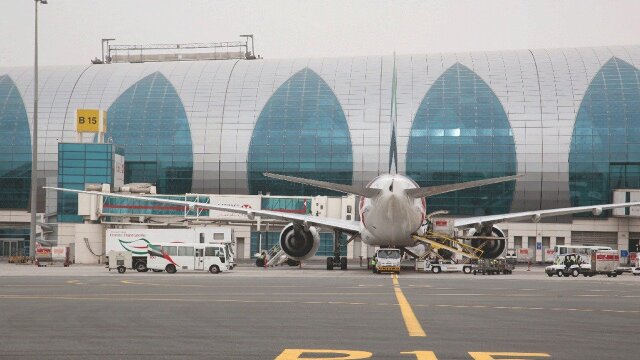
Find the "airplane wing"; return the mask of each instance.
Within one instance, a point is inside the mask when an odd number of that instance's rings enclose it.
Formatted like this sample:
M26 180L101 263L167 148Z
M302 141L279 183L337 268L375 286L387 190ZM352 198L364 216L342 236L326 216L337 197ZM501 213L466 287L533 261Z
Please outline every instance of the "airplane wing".
M372 198L380 193L380 189L366 188L361 188L350 185L333 183L322 181L277 174L271 173L263 173L263 176L295 183L303 184L350 194L353 194L365 197Z
M537 223L542 217L558 216L584 212L594 212L594 214L598 215L603 211L623 207L640 206L640 202L630 202L628 203L606 204L575 207L551 209L547 210L539 210L523 212L502 214L455 219L454 222L454 227L468 227L476 225L488 224L501 222L507 220L530 220Z
M515 180L518 178L523 176L521 175L512 175L514 176L509 176L494 178L458 183L435 186L414 188L405 190L405 192L409 197L416 198L429 197L450 192L456 191L487 185Z
M144 196L108 193L93 191L87 191L50 187L43 187L46 189L83 194L147 201L183 206L190 209L198 208L224 211L245 214L251 218L254 216L273 219L304 223L321 227L333 229L339 229L351 233L360 233L360 223L356 221L350 221L346 220L320 217L308 215L294 214L268 210L251 209L229 206L187 201L156 198Z

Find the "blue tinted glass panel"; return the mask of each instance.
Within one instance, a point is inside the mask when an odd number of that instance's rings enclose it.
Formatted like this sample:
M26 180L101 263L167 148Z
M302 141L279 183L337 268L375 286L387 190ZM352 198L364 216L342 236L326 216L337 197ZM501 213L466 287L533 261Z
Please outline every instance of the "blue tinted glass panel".
M112 160L113 144L98 144L88 143L84 144L58 143L58 186L65 188L84 190L87 183L108 184L113 184L113 164ZM69 193L58 193L57 206L58 222L83 222L82 217L77 215L78 209L78 199L77 194ZM95 160L97 159L110 159L108 160Z
M312 187L267 178L262 175L265 171L351 185L353 176L353 161L350 134L344 113L338 100L327 84L312 70L305 68L294 75L276 90L263 109L256 123L252 136L247 163L249 192L255 194L259 192L283 195L337 195L337 193Z
M26 209L29 205L31 178L31 137L27 115L22 98L16 86L9 76L3 74L0 78L0 146L3 146L0 150L0 209Z
M510 125L506 114L500 102L488 85L470 69L457 63L442 74L429 90L420 104L412 125L407 152L407 175L414 179L420 186L434 186L516 174L517 168L515 146ZM515 188L515 182L510 182L449 193L432 197L427 200L428 211L447 210L456 215L483 215L509 212Z
M640 148L640 119L632 117L640 112L640 71L623 60L613 57L602 67L592 80L584 96L577 115L572 138L569 157L569 175L571 200L572 206L581 206L607 203L612 200L612 189L640 188L640 175L638 171L640 163L640 154L636 149ZM588 214L581 216L592 216Z
M114 144L120 145L124 148L125 158L125 183L146 182L155 184L159 193L166 194L183 194L192 191L193 154L190 128L182 102L172 84L158 71L138 81L117 98L108 111L108 127L107 138L112 138Z
M333 256L333 245L334 233L320 233L320 245L315 256L324 257ZM263 251L268 250L279 244L279 240L280 232L262 232L262 239L261 243ZM259 253L260 237L260 233L256 232L251 232L251 236L250 253L252 258L255 258L255 255ZM347 251L346 246L341 246L341 256L347 256ZM343 245L346 244L347 236L343 234L341 241Z

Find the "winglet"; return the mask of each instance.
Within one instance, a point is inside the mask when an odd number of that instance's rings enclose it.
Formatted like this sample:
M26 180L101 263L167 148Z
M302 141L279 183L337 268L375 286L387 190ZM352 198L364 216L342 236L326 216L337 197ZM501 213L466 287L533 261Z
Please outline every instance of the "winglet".
M350 185L333 183L322 181L289 176L271 173L263 173L264 176L280 180L313 186L330 190L363 196L368 198L372 198L376 196L380 193L380 189L366 188L362 188Z

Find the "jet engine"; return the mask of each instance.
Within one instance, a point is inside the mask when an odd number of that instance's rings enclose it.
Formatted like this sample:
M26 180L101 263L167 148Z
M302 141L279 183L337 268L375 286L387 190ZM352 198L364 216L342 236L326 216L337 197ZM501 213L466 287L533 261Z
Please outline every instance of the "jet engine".
M492 259L500 256L505 250L507 241L504 232L499 228L495 226L484 227L478 232L475 228L470 230L469 235L471 238L471 246L483 250L482 258ZM474 236L483 238L473 239ZM497 239L490 239L495 238Z
M280 246L289 258L300 261L314 256L318 249L320 244L320 236L318 231L315 227L311 226L306 231L302 224L290 223L282 230L280 237Z

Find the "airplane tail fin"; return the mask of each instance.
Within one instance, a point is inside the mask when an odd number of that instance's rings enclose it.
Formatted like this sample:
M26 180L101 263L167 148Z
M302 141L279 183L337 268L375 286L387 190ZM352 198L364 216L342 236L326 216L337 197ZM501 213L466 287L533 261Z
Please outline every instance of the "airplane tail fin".
M408 197L417 198L427 197L470 188L493 184L510 181L512 181L523 176L521 175L516 175L512 176L509 176L494 178L466 182L460 183L418 188L404 190Z
M392 79L391 110L390 114L391 136L390 142L389 157L389 165L388 172L391 174L397 174L398 170L397 168L398 164L397 144L396 139L397 117L397 77L396 64L395 53L394 51L393 75Z
M363 196L371 199L380 193L380 189L362 188L350 185L333 183L322 181L289 176L271 173L263 173L264 176L280 180L312 186L335 191Z

